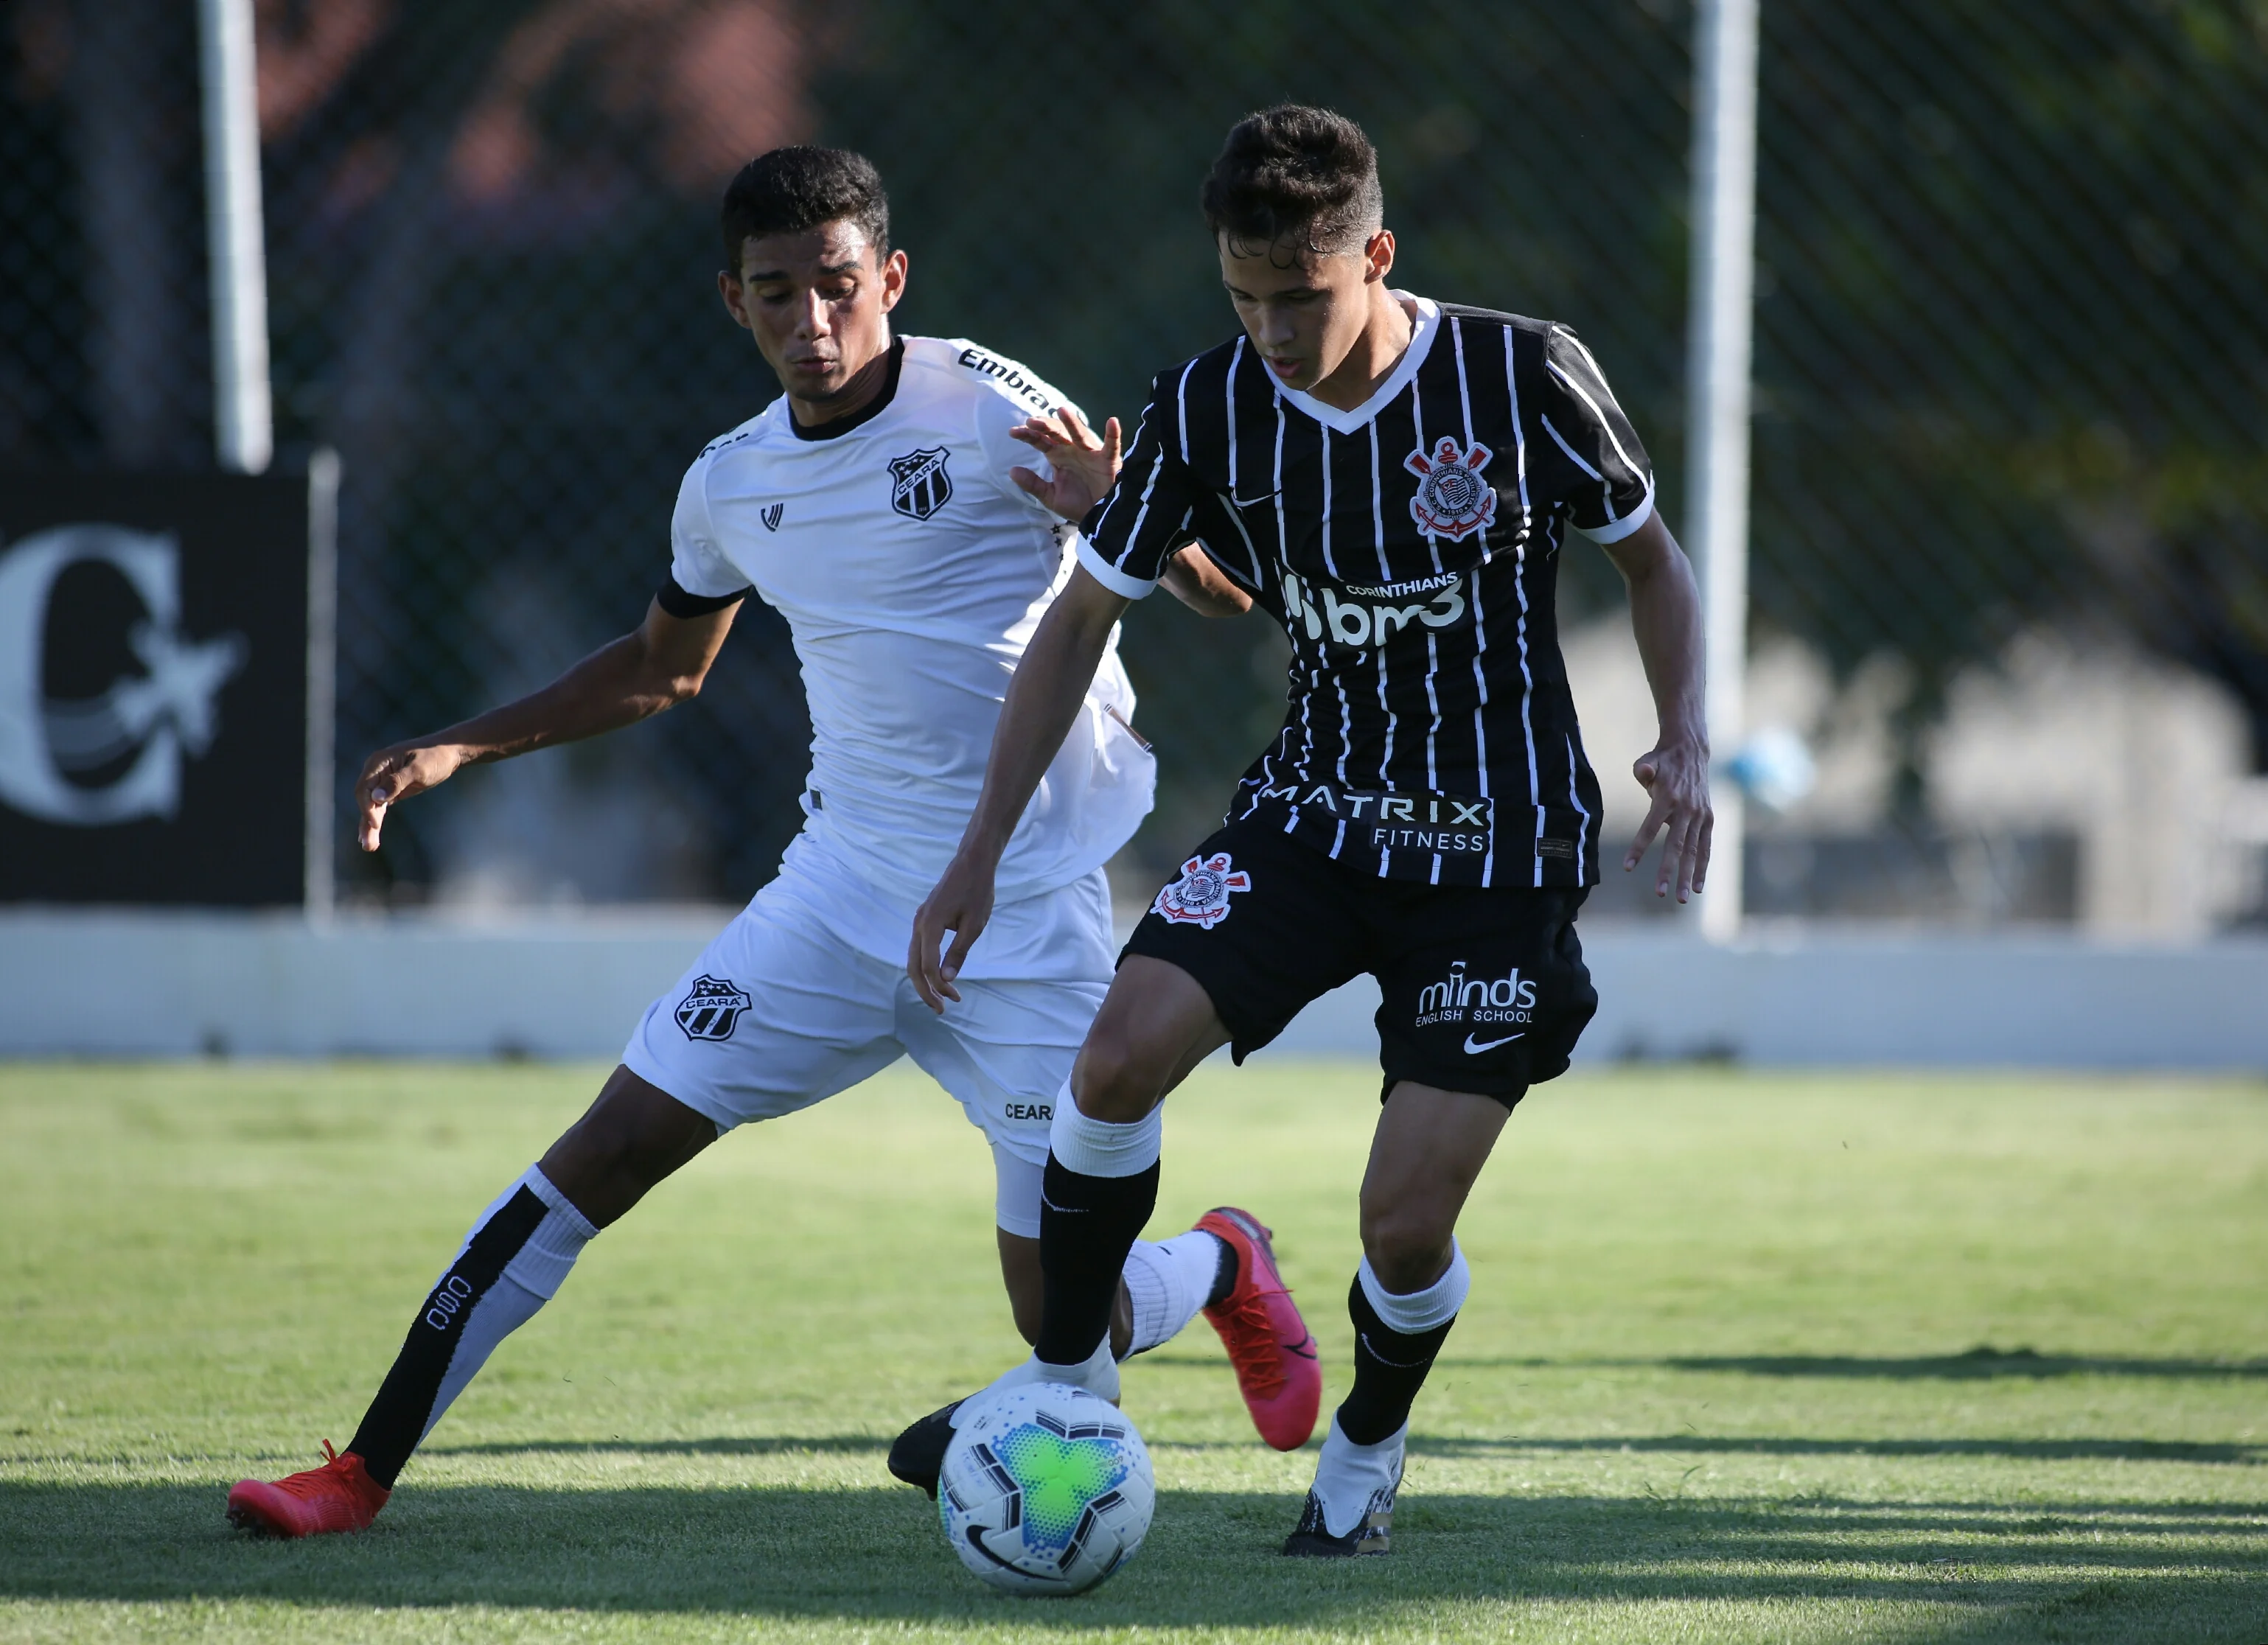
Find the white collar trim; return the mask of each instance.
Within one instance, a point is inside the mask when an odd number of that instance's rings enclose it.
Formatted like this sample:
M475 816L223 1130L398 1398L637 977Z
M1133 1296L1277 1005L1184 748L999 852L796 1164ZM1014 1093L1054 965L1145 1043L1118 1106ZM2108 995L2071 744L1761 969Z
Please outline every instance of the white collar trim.
M1318 400L1306 392L1277 386L1276 392L1280 398L1336 433L1351 434L1371 422L1378 413L1406 390L1427 356L1440 328L1440 308L1434 301L1396 290L1389 295L1416 308L1411 340L1394 370L1362 407L1344 411Z

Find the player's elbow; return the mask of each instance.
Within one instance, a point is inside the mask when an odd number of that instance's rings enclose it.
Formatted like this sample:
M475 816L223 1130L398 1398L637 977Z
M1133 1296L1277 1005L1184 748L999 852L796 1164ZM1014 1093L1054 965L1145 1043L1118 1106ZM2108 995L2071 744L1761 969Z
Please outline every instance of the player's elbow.
M1608 554L1632 591L1681 585L1690 586L1694 581L1691 565L1683 551L1657 514L1625 540L1608 546Z

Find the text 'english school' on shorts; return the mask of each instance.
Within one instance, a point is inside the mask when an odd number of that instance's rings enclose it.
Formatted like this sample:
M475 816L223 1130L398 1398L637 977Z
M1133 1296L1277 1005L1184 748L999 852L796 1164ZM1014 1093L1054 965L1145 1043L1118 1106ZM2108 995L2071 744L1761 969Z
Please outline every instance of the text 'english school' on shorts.
M1486 887L1393 880L1326 856L1272 821L1256 818L1230 823L1206 841L1157 897L1124 951L1174 964L1200 982L1230 1035L1236 1061L1274 1039L1305 1005L1361 973L1375 976L1382 995L1376 1018L1385 1093L1401 1080L1517 1103L1529 1086L1559 1076L1598 1005L1573 925L1587 892L1581 886Z

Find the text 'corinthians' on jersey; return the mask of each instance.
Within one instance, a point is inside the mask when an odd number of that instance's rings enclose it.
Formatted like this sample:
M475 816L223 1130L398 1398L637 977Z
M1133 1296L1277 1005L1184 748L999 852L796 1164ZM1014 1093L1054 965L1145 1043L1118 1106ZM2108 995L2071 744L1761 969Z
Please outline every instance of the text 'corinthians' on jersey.
M1150 591L1173 551L1194 540L1282 624L1292 644L1284 728L1242 778L1230 817L1281 816L1286 831L1336 857L1392 878L1483 885L1580 885L1597 881L1600 787L1585 757L1557 638L1554 597L1558 554L1569 526L1602 543L1629 536L1652 515L1654 481L1645 451L1587 349L1564 326L1398 295L1415 322L1411 345L1366 405L1344 412L1279 384L1243 337L1160 374L1116 488L1087 518L1080 554L1090 574L1130 599Z

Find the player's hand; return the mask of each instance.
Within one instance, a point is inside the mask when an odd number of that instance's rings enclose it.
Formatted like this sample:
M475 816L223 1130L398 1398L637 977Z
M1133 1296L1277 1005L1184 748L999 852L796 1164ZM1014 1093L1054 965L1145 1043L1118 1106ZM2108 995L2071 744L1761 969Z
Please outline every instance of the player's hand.
M368 853L379 849L383 820L389 805L430 789L448 779L467 761L464 750L451 745L423 745L404 744L379 750L366 760L355 786L356 803L358 814L357 842Z
M1657 896L1668 896L1674 887L1680 904L1704 889L1712 846L1713 815L1708 791L1708 756L1705 745L1690 738L1666 738L1634 763L1633 775L1650 797L1649 810L1624 858L1624 871L1634 870L1658 832L1663 835L1664 843L1657 879Z
M946 1001L961 1001L954 983L973 945L984 929L993 907L997 865L988 861L973 858L965 852L958 853L915 916L908 958L908 974L923 1001L941 1015ZM954 934L949 947L945 945L945 933Z
M1066 404L1011 431L1012 437L1045 455L1053 468L1052 478L1043 481L1035 469L1014 467L1009 472L1015 484L1058 515L1076 524L1109 491L1121 466L1121 430L1116 417L1108 419L1100 437L1085 424L1078 411Z

